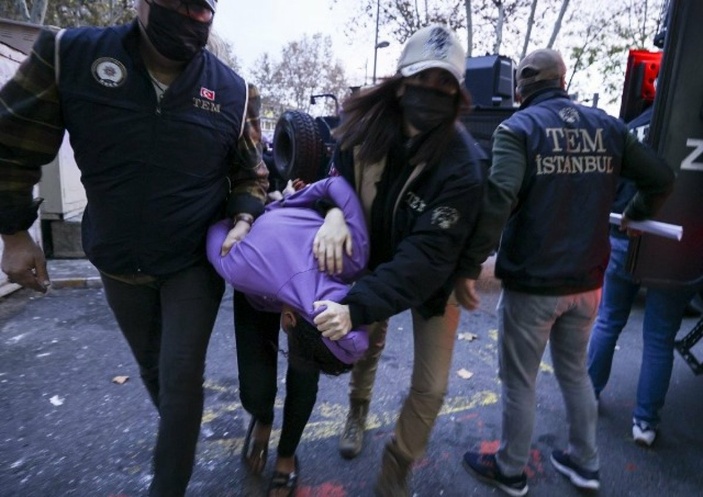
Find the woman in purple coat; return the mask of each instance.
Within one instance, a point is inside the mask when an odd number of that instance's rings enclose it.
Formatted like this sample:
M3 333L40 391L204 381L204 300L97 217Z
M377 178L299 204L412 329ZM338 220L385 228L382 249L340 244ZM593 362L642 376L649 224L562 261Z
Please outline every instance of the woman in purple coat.
M242 405L252 416L243 451L243 457L252 472L259 473L263 470L272 423L276 386L277 340L268 333L276 323L257 323L253 319L281 316L281 328L287 333L289 366L282 430L275 473L269 488L269 495L292 495L297 484L296 449L315 403L319 373L340 374L350 370L353 363L363 356L369 344L366 329L357 329L338 340L323 337L313 324L314 317L325 309L317 301L340 301L347 293L350 285L367 266L369 250L368 237L362 209L356 194L343 178L328 178L312 184L268 206L265 213L258 218L245 238L235 244L227 255L221 256L222 243L230 228L228 219L213 225L208 233L207 255L217 272L240 293L247 302L238 302L235 295L235 312L244 311L237 321L236 335ZM333 275L320 271L311 249L316 234L330 206L344 216L349 230L349 244L345 249L343 269Z

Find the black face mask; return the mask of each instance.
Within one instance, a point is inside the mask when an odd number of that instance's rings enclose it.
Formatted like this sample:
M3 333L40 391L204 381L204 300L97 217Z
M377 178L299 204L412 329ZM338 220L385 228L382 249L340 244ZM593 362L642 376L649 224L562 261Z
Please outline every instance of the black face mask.
M161 6L151 1L147 25L145 31L150 41L159 53L170 60L184 62L193 58L198 52L204 48L207 42L211 23L205 23L197 21L187 16Z
M413 85L405 85L405 90L399 101L400 105L403 110L404 116L413 127L423 133L454 120L456 113L456 95L451 95L439 90Z

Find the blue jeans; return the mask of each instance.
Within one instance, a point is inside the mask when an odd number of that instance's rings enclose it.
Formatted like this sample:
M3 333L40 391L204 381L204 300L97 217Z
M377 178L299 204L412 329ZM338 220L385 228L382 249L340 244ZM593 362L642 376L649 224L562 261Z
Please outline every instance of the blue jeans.
M664 403L669 384L673 363L675 337L681 325L684 309L695 293L695 289L690 287L663 288L647 288L642 334L643 338L643 349L637 393L637 401L632 417L656 427L660 420L659 412ZM588 353L589 374L597 396L603 390L609 379L616 344L619 336L627 322L633 302L640 288L625 267L629 240L611 236L611 256L606 272L602 298L597 318L592 332Z
M600 289L570 295L550 296L528 294L504 289L497 304L499 335L499 372L502 383L502 428L501 445L495 458L502 473L508 476L520 475L528 461L535 419L536 380L545 348L549 342L554 371L565 403L568 424L569 453L576 464L588 470L599 470L599 461L596 443L597 405L586 367L586 353L590 332L598 307Z

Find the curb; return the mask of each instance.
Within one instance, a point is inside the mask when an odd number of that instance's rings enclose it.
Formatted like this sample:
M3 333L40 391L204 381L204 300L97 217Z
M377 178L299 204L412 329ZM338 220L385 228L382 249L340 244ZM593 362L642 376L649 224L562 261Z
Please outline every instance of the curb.
M57 289L74 288L102 288L103 284L100 277L75 277L73 278L57 278L51 280L51 288Z
M102 288L103 286L98 270L86 259L49 259L47 262L47 268L51 282L51 288L59 289L72 288Z
M97 270L87 259L51 259L47 261L48 269L51 280L51 288L58 289L85 288L98 289L104 286ZM494 278L493 272L495 260L495 254L484 263L484 267L476 287L483 292L491 293L500 291L500 282ZM22 287L14 284L5 284L0 291L0 298Z

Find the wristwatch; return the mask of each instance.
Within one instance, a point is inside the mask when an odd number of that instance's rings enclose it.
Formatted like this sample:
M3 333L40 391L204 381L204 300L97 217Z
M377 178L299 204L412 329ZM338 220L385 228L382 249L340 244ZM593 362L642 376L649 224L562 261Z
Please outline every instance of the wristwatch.
M240 221L244 221L250 225L252 225L254 221L254 217L250 214L246 213L238 213L234 218L234 220L235 224Z

